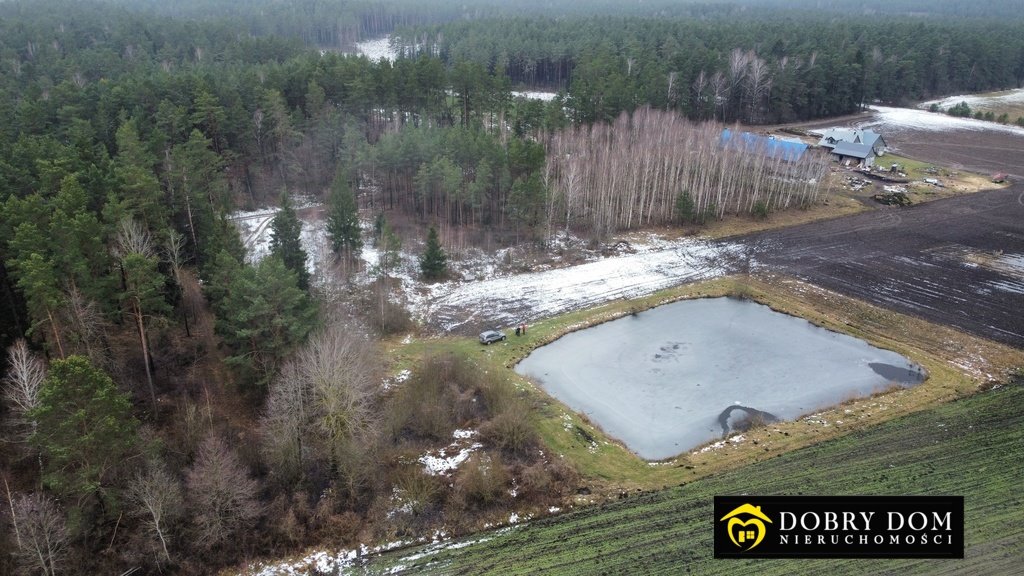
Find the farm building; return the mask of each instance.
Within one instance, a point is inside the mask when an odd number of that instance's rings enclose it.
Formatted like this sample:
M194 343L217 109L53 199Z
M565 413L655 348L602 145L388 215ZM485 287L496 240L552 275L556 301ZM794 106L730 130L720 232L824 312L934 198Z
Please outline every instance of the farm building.
M748 153L754 153L763 154L773 159L781 159L789 162L793 162L801 159L809 146L801 142L787 140L770 136L766 136L745 132L734 132L726 128L721 135L721 144L723 148L738 150Z
M865 167L873 166L875 158L884 154L887 145L882 135L871 130L836 128L830 128L823 133L818 145L822 147L830 149L836 160L842 163L856 162Z

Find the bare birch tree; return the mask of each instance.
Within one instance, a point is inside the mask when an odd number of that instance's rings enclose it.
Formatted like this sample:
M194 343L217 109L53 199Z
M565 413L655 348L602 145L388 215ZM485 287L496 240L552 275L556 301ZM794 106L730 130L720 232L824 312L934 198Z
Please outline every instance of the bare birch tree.
M102 366L106 365L108 358L105 342L105 330L107 322L97 304L84 296L76 286L72 285L66 291L64 300L66 305L61 309L60 314L62 325L66 327L70 343L76 348L83 349L85 354L94 365Z
M135 515L141 517L159 542L164 558L168 562L172 561L168 546L169 539L168 530L182 515L184 508L183 494L180 483L169 473L162 462L151 463L146 474L138 473L128 488L127 497L134 506Z
M7 349L9 370L4 379L4 395L13 410L21 417L27 417L27 413L37 407L39 390L46 375L45 363L40 357L29 350L25 340L20 339Z
M46 366L44 361L29 350L25 340L20 339L7 349L9 370L3 380L3 395L11 411L15 426L18 430L16 437L21 441L26 441L35 429L36 423L30 419L29 413L38 406L40 390L46 375Z
M191 509L195 511L193 519L196 530L196 539L200 547L214 548L232 539L243 528L261 514L261 508L257 499L258 483L249 476L248 471L235 454L219 436L214 435L206 438L199 448L195 462L187 474L186 485Z
M300 475L303 461L311 453L327 455L336 468L341 469L346 466L351 455L366 447L377 430L377 415L373 408L377 396L380 368L372 344L359 327L343 326L336 322L312 338L282 369L277 379L271 384L261 425L263 454L284 479Z
M38 570L45 576L55 576L66 559L69 539L64 516L54 501L42 494L16 495L12 497L8 494L16 540L17 551L15 555L18 564L27 572Z
M768 64L751 52L748 69L747 80L748 112L747 121L756 123L760 121L761 108L770 88L771 82L770 70Z
M581 224L597 238L612 231L651 225L668 224L677 220L677 200L684 191L690 196L694 212L689 217L697 221L726 214L756 214L819 201L828 171L828 156L810 151L793 155L784 148L770 145L770 140L745 136L735 128L729 138L720 123L692 123L676 113L640 108L630 116L623 115L613 123L570 128L549 136L546 143L553 189L559 192L547 210L557 210L557 215L549 214L551 231L561 218L565 226Z

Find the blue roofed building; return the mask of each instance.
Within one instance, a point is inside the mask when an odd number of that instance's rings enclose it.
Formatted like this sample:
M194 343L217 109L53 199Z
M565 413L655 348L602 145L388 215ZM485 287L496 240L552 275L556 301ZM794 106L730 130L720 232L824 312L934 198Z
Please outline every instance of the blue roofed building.
M723 148L738 150L748 153L762 154L774 159L780 159L790 162L794 162L801 159L808 149L808 145L804 143L745 132L735 132L729 129L724 129L721 135L721 144Z

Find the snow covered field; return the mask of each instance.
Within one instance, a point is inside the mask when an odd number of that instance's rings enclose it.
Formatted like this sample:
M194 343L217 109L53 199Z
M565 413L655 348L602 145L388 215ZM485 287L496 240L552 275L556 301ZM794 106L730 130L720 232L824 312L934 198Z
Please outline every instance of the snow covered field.
M296 197L295 202L302 226L301 241L307 253L307 269L314 283L319 279L326 278L333 257L331 252L326 230L326 223L319 216L319 204L307 198ZM271 207L248 211L237 211L228 215L228 219L238 228L242 242L246 249L246 261L255 264L270 254L272 233L271 224L279 208Z
M933 104L942 109L950 108L962 102L966 102L972 110L997 110L1008 105L1024 105L1024 89L1017 89L1004 92L985 94L959 95L925 102L919 105L919 108L926 109L930 108Z
M875 116L859 125L863 128L878 127L882 130L891 130L908 129L935 132L961 131L992 131L1003 132L1024 137L1024 128L985 121L965 118L958 118L939 112L932 112L918 109L877 106L870 106Z
M725 274L727 270L726 262L739 252L739 246L694 239L684 239L661 244L653 249L640 248L637 253L610 257L579 265L532 273L505 276L470 282L451 282L430 286L428 295L419 303L420 309L412 312L426 322L445 331L451 331L465 324L487 323L499 327L551 316L569 311L598 305L615 299L638 297L685 282L691 282Z
M356 43L357 54L365 56L371 61L376 62L383 58L393 63L397 59L398 53L390 44L390 35L379 38Z
M408 238L403 244L398 266L390 275L400 283L404 303L414 318L430 328L447 332L466 326L485 324L500 327L552 316L569 311L598 305L616 299L643 296L671 286L721 275L727 272L727 262L739 253L739 246L691 238L669 241L650 235L630 243L629 253L602 257L594 255L584 264L526 273L501 272L507 249L488 254L473 250L473 257L449 261L454 275L469 279L426 284L421 281L418 261L422 242ZM318 206L305 201L298 213L302 224L302 243L309 257L307 265L313 284L322 286L334 281L331 270L333 259L324 219ZM269 208L247 212L236 212L228 218L238 226L250 262L257 262L270 253L271 222L277 210ZM367 220L364 224L365 243L361 255L365 268L355 280L365 285L373 280L380 253L368 238L370 225ZM581 240L563 235L556 238L555 245L582 244Z

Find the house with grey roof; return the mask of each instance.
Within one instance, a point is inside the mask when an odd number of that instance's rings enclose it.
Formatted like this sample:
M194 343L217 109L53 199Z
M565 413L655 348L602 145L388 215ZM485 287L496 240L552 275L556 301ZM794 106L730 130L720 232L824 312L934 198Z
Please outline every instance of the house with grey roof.
M885 153L887 145L881 134L868 129L831 128L823 133L818 145L822 147L830 149L835 158L841 163L856 162L865 167L872 166L876 157L881 156Z

